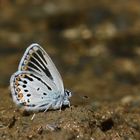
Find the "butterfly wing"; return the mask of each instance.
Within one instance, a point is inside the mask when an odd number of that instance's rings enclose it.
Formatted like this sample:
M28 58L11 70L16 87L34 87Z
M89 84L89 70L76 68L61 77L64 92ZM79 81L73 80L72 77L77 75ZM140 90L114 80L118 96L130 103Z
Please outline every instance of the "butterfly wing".
M46 109L46 106L50 104L57 96L54 96L58 94L55 94L57 90L56 86L52 82L52 81L48 79L47 82L47 83L42 79L40 75L36 74L32 73L34 72L19 71L12 75L12 76L10 80L10 84L12 92L12 96L14 101L17 105L21 105L25 107L26 107L27 110L35 110Z
M63 83L62 79L59 73L54 64L49 56L41 46L37 44L33 44L29 46L25 52L20 62L18 69L18 71L30 71L42 76L43 79L48 82L48 78L55 84L58 90L61 94L64 94L64 90Z

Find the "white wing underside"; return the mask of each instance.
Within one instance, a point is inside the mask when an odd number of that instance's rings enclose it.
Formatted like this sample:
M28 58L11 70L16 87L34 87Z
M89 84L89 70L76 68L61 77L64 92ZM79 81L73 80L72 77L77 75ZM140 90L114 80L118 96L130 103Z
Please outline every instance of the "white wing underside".
M26 65L23 63L25 63L29 60L27 59L31 59L34 58L44 69L44 65L45 65L47 69L50 73L50 74L53 79L50 80L53 82L52 85L55 84L58 90L61 94L64 94L64 90L63 83L61 76L55 66L53 62L49 56L41 46L35 43L33 44L31 44L26 50L20 62L18 67L18 71L24 71L24 68L26 72ZM44 79L47 83L49 78L50 79L46 73L35 64L36 66L39 70L36 70L35 68L33 71L38 74L42 76L43 80ZM38 59L33 56L33 54L36 54L39 58L44 64L43 66L42 63L40 63ZM39 55L38 52L38 50L41 54L42 52L42 55ZM33 68L30 67L30 69L33 69ZM29 62L33 63L32 61Z
M48 103L52 101L53 97L57 97L57 90L55 86L51 84L53 83L48 81L47 86L42 79L39 80L37 74L34 78L34 75L32 75L32 72L21 71L20 73L19 71L12 75L11 80L11 86L13 90L12 91L13 98L16 103L17 104L26 103L27 107L29 104L29 106L38 104L39 106L39 103L43 105L43 101L44 103ZM22 98L18 95L24 96ZM19 92L19 95L17 93L16 95L14 94Z
M59 73L51 59L41 46L37 44L31 44L26 50L22 58L18 67L18 71L11 76L10 83L13 98L15 103L19 105L23 104L26 109L29 110L45 109L50 108L51 104L53 108L59 108L62 104L62 100L60 100L60 95L64 96L64 91L63 82L61 77Z

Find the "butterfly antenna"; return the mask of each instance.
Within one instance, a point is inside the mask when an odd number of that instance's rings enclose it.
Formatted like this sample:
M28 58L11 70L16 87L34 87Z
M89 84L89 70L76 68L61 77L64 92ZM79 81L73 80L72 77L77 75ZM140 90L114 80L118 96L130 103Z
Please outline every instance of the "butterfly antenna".
M75 94L73 94L73 98L74 96L73 101L76 102L84 104L88 104L86 103L91 102L91 99L86 95L81 95L77 93Z

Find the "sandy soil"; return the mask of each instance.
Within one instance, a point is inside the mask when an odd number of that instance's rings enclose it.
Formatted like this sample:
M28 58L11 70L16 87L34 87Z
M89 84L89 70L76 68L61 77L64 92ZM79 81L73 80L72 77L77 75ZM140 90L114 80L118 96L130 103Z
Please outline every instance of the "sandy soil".
M118 1L110 0L106 1L100 0L96 1L82 0L74 1L70 0L50 1L13 1L6 0L1 2L0 29L0 115L0 140L35 140L33 139L41 140L97 140L140 140L140 72L140 23L139 16L140 10L139 6L140 4L139 0L135 0L125 1L127 0ZM13 103L9 87L9 81L11 74L17 70L17 67L25 48L33 42L41 44L51 57L59 70L63 78L65 87L71 90L73 94L70 108L63 108L61 112L58 110L45 112L37 112L35 117L32 121L33 112L27 112L17 106Z

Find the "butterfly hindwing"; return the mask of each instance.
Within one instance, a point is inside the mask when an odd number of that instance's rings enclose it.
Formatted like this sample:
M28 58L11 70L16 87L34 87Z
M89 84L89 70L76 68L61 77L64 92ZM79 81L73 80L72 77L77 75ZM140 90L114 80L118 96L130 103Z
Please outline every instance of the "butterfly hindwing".
M12 90L12 94L13 98L16 103L16 104L20 105L24 105L27 109L30 108L34 108L42 103L41 104L40 108L45 108L46 105L50 103L53 98L51 95L53 95L57 90L55 86L51 81L50 79L50 81L46 83L40 76L40 75L35 74L35 76L33 72L19 71L14 74L13 75L10 82Z
M40 75L42 75L42 79L43 77L46 82L48 81L48 78L53 81L57 88L61 93L62 94L64 94L64 90L63 83L62 79L54 64L51 59L45 51L40 45L36 44L33 44L29 46L25 52L20 62L18 69L18 71L30 71L36 73Z

